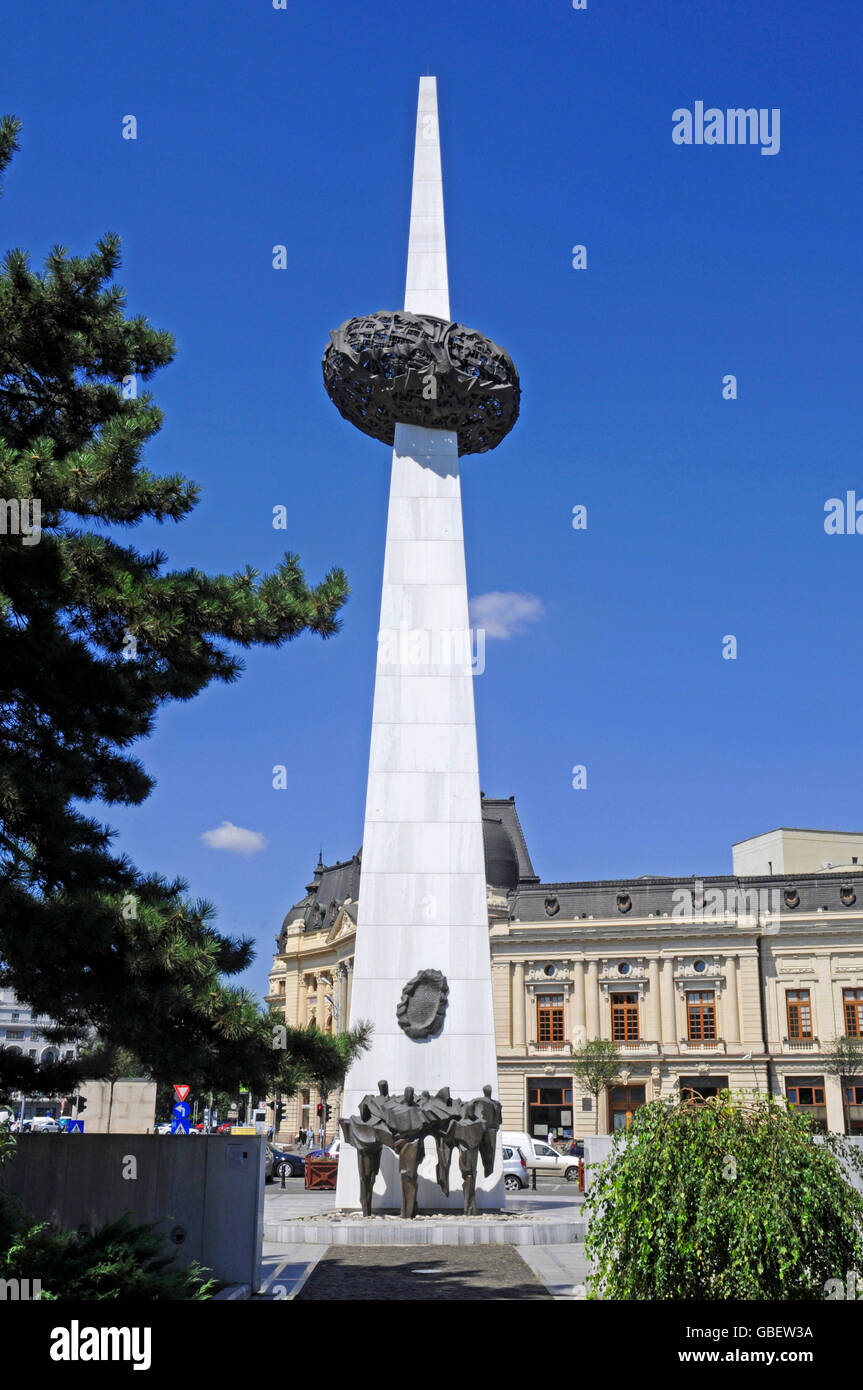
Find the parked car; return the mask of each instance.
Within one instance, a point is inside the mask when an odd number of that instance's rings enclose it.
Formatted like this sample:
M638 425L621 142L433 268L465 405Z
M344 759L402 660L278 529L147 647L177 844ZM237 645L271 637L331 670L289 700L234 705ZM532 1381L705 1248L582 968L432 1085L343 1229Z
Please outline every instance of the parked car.
M501 1136L504 1145L521 1149L529 1169L534 1168L538 1170L558 1173L568 1181L575 1182L578 1178L578 1156L561 1153L542 1140L521 1132L504 1132Z
M337 1159L339 1156L341 1138L339 1136L331 1142L326 1151L326 1157ZM322 1158L322 1152L320 1146L309 1150L307 1156L313 1158Z
M271 1181L274 1175L274 1166L273 1153L268 1144L265 1148L265 1182Z
M272 1146L268 1146L273 1158L273 1177L280 1179L284 1170L285 1177L304 1176L305 1170L305 1160L301 1156Z
M503 1159L503 1171L505 1188L509 1191L519 1190L527 1186L528 1181L526 1160L520 1148L507 1145L503 1145L502 1151Z

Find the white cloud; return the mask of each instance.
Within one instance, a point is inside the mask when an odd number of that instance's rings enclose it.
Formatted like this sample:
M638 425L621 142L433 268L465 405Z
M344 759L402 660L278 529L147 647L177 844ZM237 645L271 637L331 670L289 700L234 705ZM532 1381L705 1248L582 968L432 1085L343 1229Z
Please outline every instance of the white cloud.
M266 848L269 841L260 833L239 827L225 819L217 828L204 832L200 837L203 842L213 849L224 850L245 855L255 854Z
M473 627L485 630L487 637L505 639L522 632L531 624L539 620L544 614L542 601L534 595L523 593L494 591L470 599L470 616Z

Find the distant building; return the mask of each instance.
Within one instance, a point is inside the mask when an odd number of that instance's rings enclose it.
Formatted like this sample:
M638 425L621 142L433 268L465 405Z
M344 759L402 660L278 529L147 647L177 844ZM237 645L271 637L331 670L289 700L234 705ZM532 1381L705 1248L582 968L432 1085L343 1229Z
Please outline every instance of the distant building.
M30 1007L17 999L12 988L0 987L0 1050L27 1056L40 1063L48 1063L61 1060L73 1060L77 1055L77 1045L69 1043L61 1046L52 1043L45 1037L44 1030L52 1026L52 1021L45 1016L34 1014ZM23 1118L49 1113L60 1114L60 1099L36 1096L27 1098Z
M47 1017L34 1014L29 1007L18 1000L11 988L0 988L0 1049L29 1057L41 1063L75 1058L78 1048L73 1044L58 1045L50 1043L44 1034L44 1029L52 1027L52 1021Z
M733 847L733 870L736 875L781 875L824 871L838 873L863 867L863 833L780 828L737 843Z
M646 1101L685 1090L706 1097L728 1087L783 1094L829 1129L863 1134L863 1085L846 1087L825 1068L824 1045L839 1035L863 1036L863 834L781 828L734 845L734 874L700 878L648 877L543 884L534 871L513 800L482 799L500 1096L506 1128L575 1136L618 1129ZM329 867L320 860L303 898L286 914L277 942L267 1000L283 1008L287 1023L340 1031L349 1017L361 854ZM567 1065L575 1048L597 1036L616 1042L622 1062L621 1080L600 1099L600 1114ZM307 1090L287 1105L281 1136L288 1139L302 1126L317 1126L318 1096ZM393 1089L410 1083L411 1077L389 1077ZM329 1096L334 1109L329 1133L336 1132L337 1097Z

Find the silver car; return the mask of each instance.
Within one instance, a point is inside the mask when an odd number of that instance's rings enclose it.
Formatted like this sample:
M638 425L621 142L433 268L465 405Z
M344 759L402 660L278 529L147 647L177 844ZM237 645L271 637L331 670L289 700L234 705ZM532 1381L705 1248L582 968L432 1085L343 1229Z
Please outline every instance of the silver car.
M515 1191L520 1190L528 1185L528 1173L526 1161L520 1148L504 1145L502 1149L504 1182L505 1188L509 1191Z

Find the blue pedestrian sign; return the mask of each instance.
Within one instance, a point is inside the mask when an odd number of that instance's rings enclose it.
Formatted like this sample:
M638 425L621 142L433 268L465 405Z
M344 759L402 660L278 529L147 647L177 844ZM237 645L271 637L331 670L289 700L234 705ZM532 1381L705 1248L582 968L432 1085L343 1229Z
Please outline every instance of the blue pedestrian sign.
M70 1119L68 1123L67 1133L83 1133L85 1121L81 1120L76 1120Z
M188 1119L190 1112L190 1106L185 1102L177 1102L173 1108L173 1115L178 1118Z
M175 1113L171 1123L171 1134L182 1133L188 1136L190 1127L188 1115L176 1115Z

